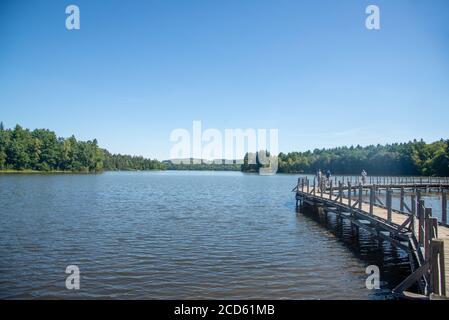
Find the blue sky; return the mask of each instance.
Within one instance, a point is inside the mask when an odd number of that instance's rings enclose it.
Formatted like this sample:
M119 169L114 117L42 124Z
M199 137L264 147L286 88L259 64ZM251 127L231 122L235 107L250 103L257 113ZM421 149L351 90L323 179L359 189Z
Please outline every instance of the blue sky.
M167 159L171 145L169 133L176 128L191 129L193 120L201 120L204 128L256 128L279 128L280 152L346 145L398 142L419 138L431 141L449 137L449 2L444 0L373 1L225 0L193 0L103 1L99 0L45 1L0 1L0 119L9 128L17 123L30 128L50 128L62 136L74 135L81 139L98 138L100 145L111 151ZM81 12L81 30L69 31L65 28L65 7L70 4L78 5ZM381 30L366 30L365 25L365 8L370 4L379 5L381 14Z

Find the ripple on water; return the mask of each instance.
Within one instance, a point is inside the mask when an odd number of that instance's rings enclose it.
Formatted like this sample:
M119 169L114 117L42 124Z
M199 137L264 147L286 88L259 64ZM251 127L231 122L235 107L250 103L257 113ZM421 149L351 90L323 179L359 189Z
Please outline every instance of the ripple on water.
M331 217L325 222L308 214L296 214L291 188L297 177L286 175L267 177L237 173L150 172L146 173L107 173L100 175L19 175L0 177L0 292L0 298L28 298L53 299L57 298L166 299L200 299L204 298L231 299L269 298L278 299L381 299L389 297L389 289L405 277L408 270L406 255L385 243L379 243L368 234L361 232L355 236L349 224L339 224ZM365 267L370 264L380 265L385 289L375 294L365 289ZM81 271L81 291L65 290L65 267L70 264L77 264Z

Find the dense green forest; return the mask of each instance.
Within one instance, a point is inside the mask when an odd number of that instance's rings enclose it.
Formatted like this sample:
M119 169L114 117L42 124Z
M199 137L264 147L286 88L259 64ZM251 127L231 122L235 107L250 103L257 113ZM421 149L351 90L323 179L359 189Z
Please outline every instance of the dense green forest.
M319 169L325 170L330 169L333 173L340 174L359 174L363 168L370 174L377 175L408 175L441 176L449 176L449 140L441 140L433 143L427 144L423 141L415 141L417 140L406 143L399 143L383 145L374 145L363 147L359 146L343 147L328 149L317 149L313 151L301 152L291 152L287 154L279 153L279 168L278 172L289 173L314 173Z
M36 129L32 131L17 125L12 129L6 129L0 122L0 170L70 171L75 172L100 172L106 170L225 170L241 170L245 172L257 172L260 167L259 154L246 154L243 165L234 163L230 164L203 163L197 164L176 164L170 161L159 161L136 156L113 154L99 147L97 140L87 141L79 141L73 136L69 138L58 138L54 132L46 129ZM278 173L314 173L319 169L325 170L329 169L335 174L359 174L362 169L373 175L379 174L386 175L420 175L449 176L449 140L441 140L428 144L423 141L415 141L400 143L362 147L356 146L327 149L316 149L312 151L300 152L280 153L278 157ZM249 156L256 160L255 165L248 161Z
M79 141L73 136L66 139L57 137L55 133L46 129L36 129L32 131L23 128L17 124L14 129L5 129L2 123L0 123L0 170L25 170L48 171L91 172L100 172L106 170L140 170L163 169L164 165L156 160L152 160L141 157L136 157L111 154L107 151L99 148L97 140L87 141Z
M175 162L171 161L163 161L164 164L167 170L193 170L204 171L208 170L213 171L241 171L241 164L237 164L235 160L231 163L227 163L223 160L215 162L207 162L202 160L198 160L195 163L192 158L188 160L185 160L180 163Z
M91 172L102 171L104 168L103 163L104 155L96 140L84 142L85 141L77 141L74 136L67 139L58 138L54 132L44 129L36 129L32 131L25 129L18 125L13 129L5 129L0 123L0 169L28 170L51 171L55 170L68 171L80 171Z
M246 153L243 160L243 163L241 167L241 171L246 172L259 172L259 169L263 167L268 167L273 160L274 160L270 153L264 150L261 150L255 153Z
M110 154L107 150L103 150L104 156L104 166L105 170L111 171L124 170L162 170L166 169L165 164L157 160L148 159L141 156L135 156L116 154Z

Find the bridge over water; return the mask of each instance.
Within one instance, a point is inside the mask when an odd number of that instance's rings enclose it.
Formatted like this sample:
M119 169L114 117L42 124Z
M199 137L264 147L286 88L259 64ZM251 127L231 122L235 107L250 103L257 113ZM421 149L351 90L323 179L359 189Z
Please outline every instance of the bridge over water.
M449 299L449 226L447 222L447 193L449 189L449 177L368 177L362 182L361 177L336 177L318 182L316 178L312 180L306 177L298 179L297 185L292 191L296 193L296 204L297 208L305 206L309 207L317 214L324 214L335 213L339 219L348 219L352 224L373 234L379 238L390 242L408 253L412 272L408 277L392 291L397 295L403 297L415 299ZM432 208L426 206L423 193L436 193L440 196L441 216L440 220L432 215ZM393 206L393 198L399 201L398 206ZM418 292L408 291L413 287L418 287Z

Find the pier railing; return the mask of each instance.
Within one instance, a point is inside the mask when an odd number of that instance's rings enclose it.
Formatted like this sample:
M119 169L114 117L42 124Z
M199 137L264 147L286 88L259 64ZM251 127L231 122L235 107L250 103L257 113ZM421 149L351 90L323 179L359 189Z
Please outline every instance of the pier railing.
M307 177L302 178L298 178L298 183L294 190L322 195L327 193L331 200L335 197L340 198L345 197L355 201L356 204L370 203L370 210L375 206L381 207L393 212L416 215L417 211L417 205L422 199L424 193L431 192L435 195L439 195L440 199L441 213L441 219L438 223L443 225L448 226L447 213L448 211L447 204L449 185L449 178L445 177L438 178L438 177L425 178L421 177L415 179L411 178L404 178L404 180L391 178L387 180L381 179L383 177L374 177L371 181L381 182L381 184L373 183L367 183L363 184L357 177L343 177L340 181L334 178L329 180L323 179L318 183L316 177L311 180ZM394 194L399 198L399 208L394 208L392 200ZM385 199L380 198L383 191L385 195Z
M362 176L332 176L329 180L333 181L335 187L340 181L345 185L349 182L353 185L358 185L359 183L365 184L388 185L436 185L434 186L443 185L449 185L449 177L426 177L412 176L408 177L400 176L367 176L364 183Z

